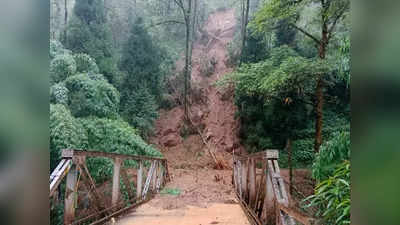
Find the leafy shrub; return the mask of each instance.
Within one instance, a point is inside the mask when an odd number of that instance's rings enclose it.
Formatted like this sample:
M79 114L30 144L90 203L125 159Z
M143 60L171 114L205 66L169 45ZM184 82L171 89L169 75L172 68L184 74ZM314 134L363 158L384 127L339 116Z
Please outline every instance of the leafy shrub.
M50 66L50 80L52 84L60 82L64 80L68 77L71 76L76 73L76 63L73 57L69 54L59 54L61 55L56 55L54 59L51 61Z
M65 84L69 91L69 107L73 115L77 117L93 116L114 118L118 116L120 97L119 92L110 84L107 81L99 79L99 80L91 80L87 74L79 74L66 79Z
M75 54L73 57L76 63L78 73L92 73L96 74L99 73L99 69L94 59L92 58L88 55L83 53L78 53L80 54Z
M88 141L86 132L83 126L75 119L64 105L58 104L50 104L50 155L50 168L53 169L57 164L60 159L60 153L62 149L74 148L75 149L85 149L88 145Z
M54 59L57 55L66 54L71 54L71 51L64 48L63 44L57 40L52 39L51 41L50 39L50 46L49 53L50 59Z
M314 163L312 167L312 174L314 178L320 181L326 179L331 176L335 170L336 166L344 160L350 159L350 133L348 131L335 133L332 137L332 139L326 142L321 146L320 151L316 156Z
M62 83L58 83L50 87L50 102L54 104L58 104L67 105L68 103L68 95L69 91L68 90L65 86L64 83L60 82Z
M137 133L138 132L126 122L120 119L116 120L104 118L88 117L86 118L78 118L79 123L86 129L88 137L88 143L89 149L113 153L139 155L154 156L161 157L162 155L159 151L146 143ZM100 181L108 177L112 174L112 163L110 160L99 158L93 158L88 161L88 166L93 177L98 181Z
M339 225L350 224L350 208L351 204L350 193L350 162L346 160L343 164L339 165L331 177L330 177L318 184L315 190L315 194L308 197L303 201L310 201L309 205L305 205L305 207L317 207L317 217L322 217L325 223L323 224L332 225Z

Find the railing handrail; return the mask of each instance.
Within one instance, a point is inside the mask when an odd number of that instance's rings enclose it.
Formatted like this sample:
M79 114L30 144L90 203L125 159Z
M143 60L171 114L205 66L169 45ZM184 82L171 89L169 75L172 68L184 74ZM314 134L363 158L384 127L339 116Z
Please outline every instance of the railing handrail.
M234 155L234 158L241 160L249 159L250 158L254 159L256 158L265 159L269 158L270 159L278 159L279 157L279 151L275 149L268 149L261 152L258 152L245 155Z
M62 152L62 158L72 158L75 156L97 157L103 157L115 159L115 158L119 158L125 160L125 159L130 160L128 159L135 160L153 160L166 161L166 159L165 158L157 157L153 157L137 155L122 154L116 153L111 153L93 150L87 150L67 149L63 149Z

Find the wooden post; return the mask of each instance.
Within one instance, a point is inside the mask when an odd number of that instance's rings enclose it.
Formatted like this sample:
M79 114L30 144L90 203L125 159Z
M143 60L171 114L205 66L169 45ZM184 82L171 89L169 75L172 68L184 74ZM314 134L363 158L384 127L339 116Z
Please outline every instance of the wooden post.
M152 189L155 193L156 190L157 184L157 177L159 174L158 167L159 169L159 162L157 161L155 161L155 166L153 175L152 180Z
M242 166L242 179L241 183L242 187L242 197L245 201L247 197L247 180L248 168L248 164L246 160L244 160Z
M266 220L269 222L274 220L274 216L273 216L275 212L274 206L274 193L272 185L272 179L269 172L267 172L266 177L267 175L266 189L265 204ZM268 165L267 166L268 168Z
M66 185L65 201L64 210L64 224L70 224L74 221L75 215L75 203L76 193L77 173L76 166L74 163L71 167L67 176Z
M120 158L115 158L114 163L113 175L112 194L112 206L115 206L117 203L119 198L120 186L120 169L122 161Z
M137 198L140 198L142 193L143 174L143 161L140 160L139 163L139 168L137 174L137 185L136 194Z
M252 205L255 200L256 190L256 172L255 163L254 159L250 159L249 170L249 205Z

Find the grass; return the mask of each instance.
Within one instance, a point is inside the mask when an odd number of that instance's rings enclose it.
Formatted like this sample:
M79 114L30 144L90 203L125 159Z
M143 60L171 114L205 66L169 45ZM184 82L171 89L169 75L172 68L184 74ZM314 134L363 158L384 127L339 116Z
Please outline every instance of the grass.
M175 195L174 196L180 195L181 191L180 189L174 188L164 188L160 193L161 194Z

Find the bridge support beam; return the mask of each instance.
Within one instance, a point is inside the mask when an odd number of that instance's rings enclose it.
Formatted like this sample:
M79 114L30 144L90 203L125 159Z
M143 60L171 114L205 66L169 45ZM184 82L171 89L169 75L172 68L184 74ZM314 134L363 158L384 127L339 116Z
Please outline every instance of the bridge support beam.
M249 166L248 164L249 170L249 206L251 206L254 204L256 196L256 170L255 159L251 158L250 161Z
M115 158L114 161L113 175L112 192L112 206L115 206L118 202L120 190L120 170L122 161L121 158Z
M245 159L242 163L242 177L241 175L242 181L241 180L242 190L242 197L243 199L247 199L248 198L247 193L247 188L248 184L247 180L248 170L248 161L246 160Z
M139 163L139 168L137 172L137 180L136 197L139 199L141 197L142 193L143 175L143 161L140 160Z
M77 173L76 165L74 163L71 167L67 176L66 183L65 201L64 204L64 224L70 224L74 221L75 217L75 204L77 193L76 193Z

